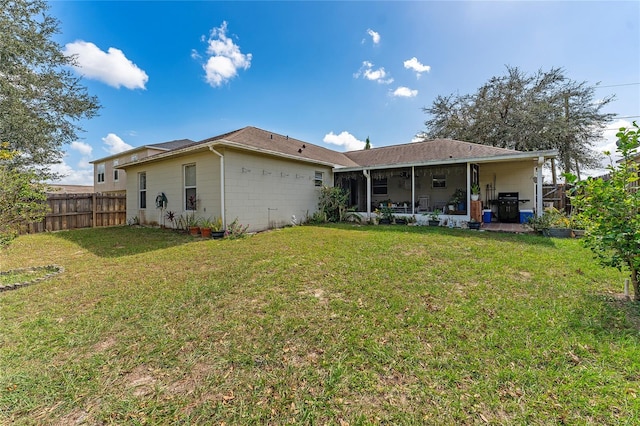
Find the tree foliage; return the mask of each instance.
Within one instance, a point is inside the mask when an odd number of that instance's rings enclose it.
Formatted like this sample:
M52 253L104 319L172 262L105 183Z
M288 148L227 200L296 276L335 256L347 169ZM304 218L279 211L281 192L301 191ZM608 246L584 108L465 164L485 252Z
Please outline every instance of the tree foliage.
M559 150L559 163L564 171L568 172L599 165L599 155L593 149L594 143L601 138L606 124L612 119L614 115L601 112L602 108L613 100L613 96L595 101L594 96L595 87L568 79L561 68L553 68L546 72L541 70L530 76L517 68L508 66L506 76L493 77L474 94L437 96L431 107L422 109L431 117L425 122L426 130L422 136L429 138L450 138L523 151L554 149Z
M640 291L638 283L638 272L640 268L640 193L639 176L640 164L639 143L640 129L634 121L633 128L621 128L618 134L617 152L621 155L622 159L608 166L609 174L608 178L591 178L578 182L575 175L567 175L568 182L577 183L571 198L578 217L586 225L585 245L593 251L603 265L629 269L634 291L634 299L640 302Z
M42 219L48 211L46 200L45 185L39 182L38 176L32 171L18 169L9 164L19 153L8 149L9 144L5 143L0 146L0 247L7 245L11 240L17 236L22 226Z
M8 142L10 149L22 153L11 160L14 167L25 167L43 177L53 177L46 166L59 161L62 155L61 146L77 139L77 134L81 129L78 124L79 120L95 116L99 108L97 98L90 96L78 78L74 77L68 67L73 63L74 59L63 55L60 45L51 39L59 30L59 21L47 14L48 6L43 0L0 0L0 141Z
M318 205L319 211L328 222L340 222L344 220L346 216L348 205L349 195L347 191L340 187L321 186L319 201Z

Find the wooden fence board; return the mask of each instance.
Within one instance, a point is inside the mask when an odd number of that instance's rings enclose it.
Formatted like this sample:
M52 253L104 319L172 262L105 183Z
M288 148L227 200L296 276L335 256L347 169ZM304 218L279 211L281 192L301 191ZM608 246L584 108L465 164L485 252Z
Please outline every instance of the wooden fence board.
M47 201L50 210L42 222L30 224L25 231L29 233L33 233L95 227L126 225L126 196L118 194L86 193L82 194L64 194L48 194Z

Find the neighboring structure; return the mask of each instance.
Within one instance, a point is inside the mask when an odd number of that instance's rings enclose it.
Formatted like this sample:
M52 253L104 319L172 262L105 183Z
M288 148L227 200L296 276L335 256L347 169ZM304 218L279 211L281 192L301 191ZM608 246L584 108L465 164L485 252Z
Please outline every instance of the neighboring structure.
M94 184L95 192L101 193L122 194L126 193L126 171L119 169L120 165L160 153L165 152L185 146L194 143L194 141L185 139L161 143L142 146L126 151L96 160L91 162L94 166Z
M246 127L229 133L118 164L116 169L125 171L129 177L126 186L128 219L136 217L143 223L157 223L167 225L166 212L171 211L178 216L221 217L226 225L236 218L252 231L283 226L303 219L317 210L319 191L322 185L338 185L350 190L351 202L364 215L370 215L382 203L393 205L396 213L412 215L443 207L448 216L457 220L470 220L469 188L475 183L481 184L485 205L497 215L499 193L516 194L518 208L542 211L542 172L544 161L556 157L557 151L522 152L451 140L435 140L343 153L252 127ZM452 209L447 208L454 193L464 195ZM93 162L105 165L114 156Z
M93 186L83 185L71 185L49 184L47 192L49 194L80 194L93 193L94 191Z

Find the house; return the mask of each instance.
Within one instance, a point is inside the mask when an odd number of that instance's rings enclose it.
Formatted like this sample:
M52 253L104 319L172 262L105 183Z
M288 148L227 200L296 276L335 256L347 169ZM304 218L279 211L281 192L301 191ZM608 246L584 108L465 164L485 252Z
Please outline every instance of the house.
M83 185L69 185L49 184L47 190L47 194L90 194L94 192L93 186Z
M94 165L94 184L95 192L117 194L119 193L124 194L126 191L126 172L118 167L122 164L157 154L175 149L194 143L194 141L186 139L148 145L138 147L90 162Z
M542 209L542 168L545 161L556 156L556 151L523 152L452 140L442 139L342 153L282 135L252 127L246 127L235 131L117 164L117 170L124 170L129 177L126 184L128 219L136 217L143 223L156 223L171 226L166 220L166 211L172 211L178 216L221 217L226 225L237 218L252 231L284 226L304 219L317 210L319 191L323 185L337 185L350 190L350 203L364 216L371 216L380 205L391 206L396 214L412 215L439 209L450 219L469 220L481 204L471 204L469 187L478 183L483 189L483 200L487 209L491 209L498 220L519 220L501 211L500 194L514 196L509 205L511 212ZM452 198L454 194L459 195L454 206ZM101 159L96 164L104 163L110 159Z

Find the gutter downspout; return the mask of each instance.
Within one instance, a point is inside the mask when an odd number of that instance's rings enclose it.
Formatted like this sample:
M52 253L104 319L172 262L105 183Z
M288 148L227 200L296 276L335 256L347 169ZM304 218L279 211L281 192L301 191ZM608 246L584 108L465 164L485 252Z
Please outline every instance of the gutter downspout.
M546 158L542 157L538 157L537 167L536 186L536 217L541 217L543 214L543 180L542 169Z
M223 227L223 229L226 229L225 201L225 181L224 156L217 151L211 146L209 146L209 150L213 153L219 156L220 160L220 182L221 188L220 186L221 196L221 216Z
M411 208L412 215L415 215L415 202L416 204L415 197L415 166L411 166L411 189L412 193Z
M366 205L367 211L367 219L371 221L371 181L370 174L369 170L363 170L363 175L365 176L367 183L367 207Z

